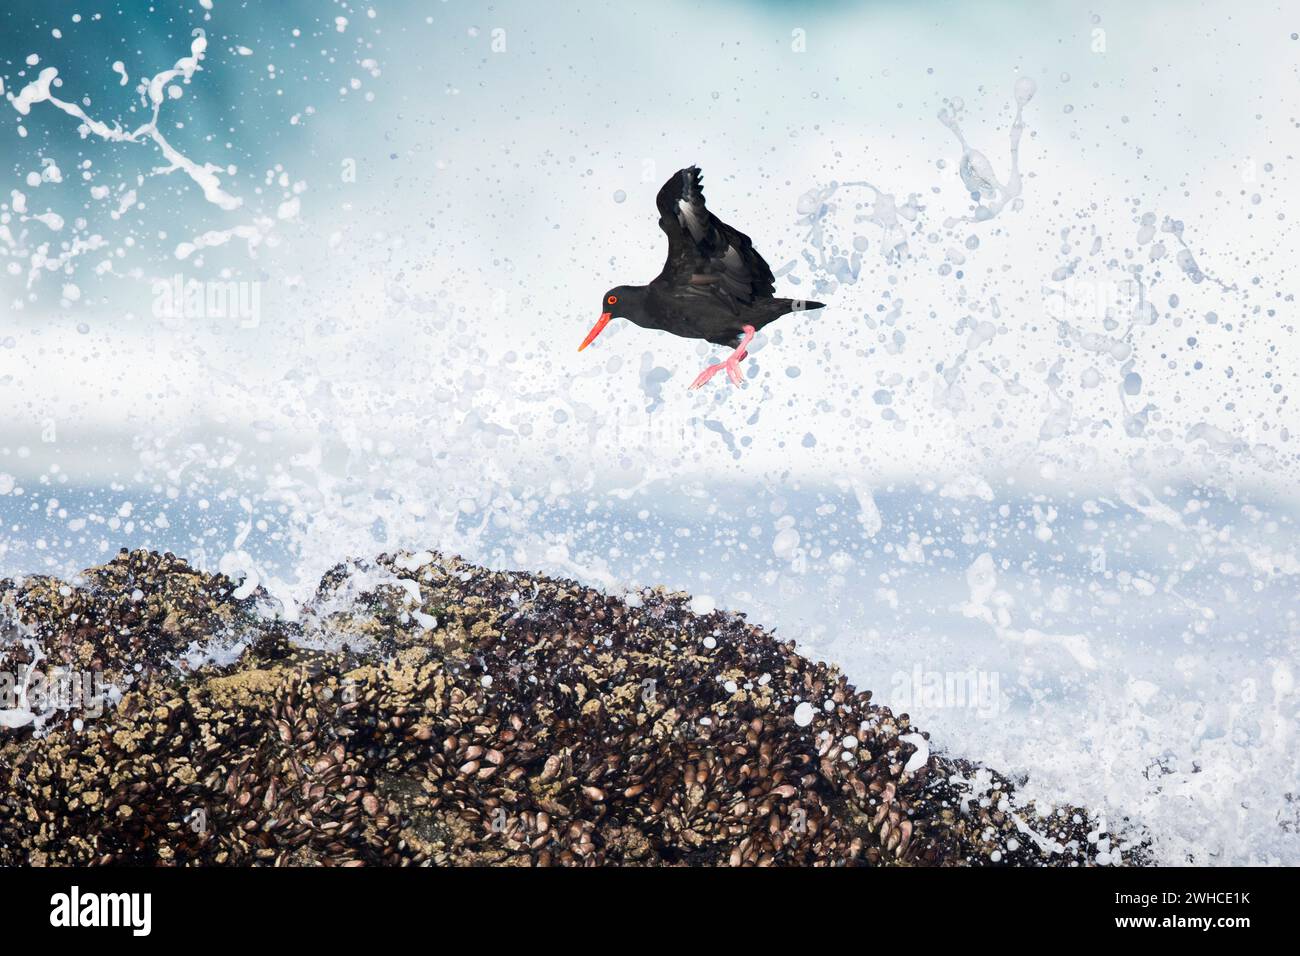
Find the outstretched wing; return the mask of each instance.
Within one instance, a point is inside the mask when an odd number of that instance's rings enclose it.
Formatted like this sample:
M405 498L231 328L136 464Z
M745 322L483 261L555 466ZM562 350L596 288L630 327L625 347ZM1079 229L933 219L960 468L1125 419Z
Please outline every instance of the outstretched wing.
M669 239L668 255L660 277L679 291L715 297L735 312L739 304L751 304L758 298L770 297L774 290L771 268L754 248L749 237L713 216L706 207L700 168L693 166L679 171L664 184L657 196L661 227Z

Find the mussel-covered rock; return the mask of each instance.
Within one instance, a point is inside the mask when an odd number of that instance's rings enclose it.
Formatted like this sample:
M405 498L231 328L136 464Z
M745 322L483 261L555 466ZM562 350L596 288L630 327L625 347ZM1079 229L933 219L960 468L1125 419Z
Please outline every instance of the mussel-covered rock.
M165 554L127 552L69 582L37 577L0 583L0 667L11 674L10 702L0 702L0 864L413 865L1069 865L1141 861L1143 847L1130 835L1110 835L1081 807L1037 808L1019 802L1010 782L991 770L937 753L906 716L874 704L833 667L807 659L739 614L689 612L689 597L654 589L621 600L565 580L488 570L430 552L389 556L335 567L293 623L278 619L262 593L238 598L234 583ZM52 687L68 671L82 675L81 695L62 700L33 693L35 674Z

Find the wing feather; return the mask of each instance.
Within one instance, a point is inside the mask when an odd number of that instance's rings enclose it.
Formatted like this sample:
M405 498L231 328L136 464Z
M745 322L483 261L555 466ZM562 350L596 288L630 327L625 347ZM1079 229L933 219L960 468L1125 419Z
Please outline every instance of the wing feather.
M689 291L711 294L735 311L738 304L751 304L757 299L772 296L775 282L769 266L754 248L749 237L714 216L706 207L700 168L693 166L679 171L664 184L657 196L661 227L669 239L668 255L660 278L677 287L689 287Z

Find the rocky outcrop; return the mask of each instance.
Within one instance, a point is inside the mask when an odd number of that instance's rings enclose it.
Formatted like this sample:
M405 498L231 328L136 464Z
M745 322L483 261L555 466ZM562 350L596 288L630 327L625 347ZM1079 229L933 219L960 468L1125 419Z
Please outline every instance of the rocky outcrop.
M623 601L565 580L487 570L427 552L341 565L325 576L313 601L288 623L262 591L240 599L231 580L199 572L171 555L128 552L68 583L45 577L0 582L0 670L9 676L9 701L0 701L0 864L449 865L957 865L1140 862L1140 849L1103 836L1085 809L1018 806L1011 782L991 770L937 753L908 717L874 704L832 667L808 659L738 614L690 614L687 596L650 590Z

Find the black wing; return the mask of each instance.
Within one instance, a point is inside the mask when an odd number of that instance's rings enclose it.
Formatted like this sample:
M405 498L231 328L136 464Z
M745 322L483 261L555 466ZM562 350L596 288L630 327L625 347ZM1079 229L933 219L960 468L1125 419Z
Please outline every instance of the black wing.
M667 259L659 278L674 287L675 291L712 296L736 313L738 304L750 305L758 298L771 297L775 287L771 269L758 252L754 250L750 238L712 215L706 207L700 168L693 166L679 171L664 184L657 196L661 227L670 240Z

